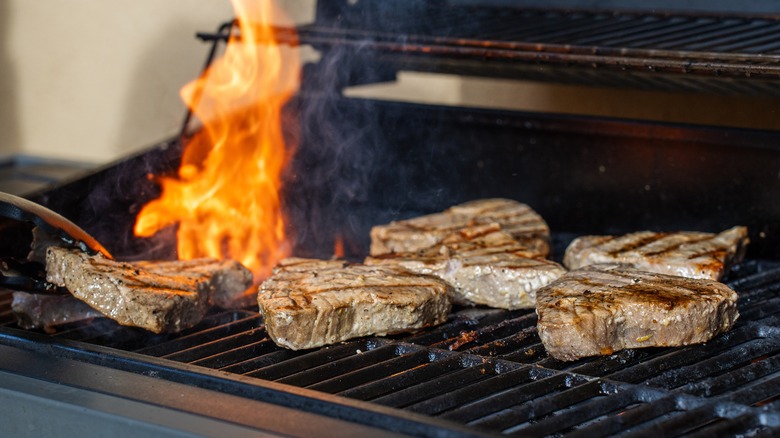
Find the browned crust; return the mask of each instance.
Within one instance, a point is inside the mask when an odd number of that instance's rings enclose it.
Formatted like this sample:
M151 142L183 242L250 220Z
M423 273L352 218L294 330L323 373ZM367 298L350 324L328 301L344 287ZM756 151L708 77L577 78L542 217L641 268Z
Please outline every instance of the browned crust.
M264 319L269 336L279 345L293 349L313 348L357 337L410 331L444 322L450 310L449 285L433 277L416 275L399 268L347 265L341 262L295 259L284 261L261 286L258 295L258 304Z
M550 355L561 360L573 360L583 357L611 353L622 349L655 346L677 346L705 342L717 334L729 330L738 317L736 292L721 283L705 279L695 279L645 272L623 265L594 265L570 272L537 292L538 331L544 345Z
M694 278L721 279L732 265L739 262L744 258L746 247L749 242L746 227L738 226L719 233L690 232L690 231L661 233L648 231L637 232L619 236L583 236L576 239L567 248L564 258L564 265L571 270L597 263L620 263L629 264L646 271Z

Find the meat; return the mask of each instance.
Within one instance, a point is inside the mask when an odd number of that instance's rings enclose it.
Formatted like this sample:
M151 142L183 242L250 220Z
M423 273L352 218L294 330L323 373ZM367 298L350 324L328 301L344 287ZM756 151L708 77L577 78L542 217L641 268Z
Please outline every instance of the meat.
M17 324L21 327L27 329L41 328L48 333L54 333L57 326L102 316L102 314L83 302L68 294L34 294L22 292L14 292L11 307L17 319Z
M618 236L583 236L574 240L567 249L564 258L564 265L571 270L592 264L615 262L629 264L646 271L692 278L720 279L731 265L743 259L748 240L746 227L737 226L717 234L698 232L685 232L663 233L644 231Z
M239 263L231 260L220 260L204 258L186 261L148 261L123 263L119 264L101 258L106 276L121 275L129 271L134 275L136 270L153 276L186 278L197 283L199 289L207 293L209 305L216 305L222 308L248 307L247 296L256 301L256 293L249 293L252 281L252 274ZM69 323L105 316L83 301L71 295L34 294L14 292L12 307L19 325L24 328L41 328L48 332L54 332L57 326ZM78 256L72 260L83 259L80 263L87 263L88 267L95 264L85 262L88 258ZM65 250L60 249L55 251L58 255L53 257L64 256ZM128 287L132 287L131 283L124 282ZM89 272L85 275L95 275Z
M486 305L492 307L508 309L531 308L535 306L536 290L563 275L567 271L557 263L537 257L535 252L517 241L509 234L489 225L463 228L442 239L439 244L415 252L387 254L365 258L366 265L397 265L417 273L437 276L453 286L453 301L458 304L469 305Z
M207 281L210 303L224 309L241 308L256 304L256 289L252 287L253 277L251 272L239 262L232 260L219 260L211 258L201 258L190 260L164 261L146 261L132 262L128 264L160 275L178 275L188 277L193 279Z
M261 286L258 295L258 303L269 335L276 344L295 350L317 347L363 336L407 332L444 322L450 310L449 286L438 278L413 274L398 267L382 266L350 265L344 262L291 258L282 262Z
M47 281L66 288L75 296L103 314L123 325L139 327L156 333L175 332L191 327L201 321L209 305L210 284L204 277L175 274L161 274L137 265L109 260L100 255L90 256L80 251L56 247L48 247L46 255Z
M538 333L549 354L558 359L567 361L589 356L610 354L622 349L658 346L678 346L705 342L717 334L729 330L738 317L736 293L725 285L712 280L687 278L647 272L620 264L599 264L568 272L557 280L537 291Z
M372 227L370 255L375 256L392 253L409 253L432 247L454 233L472 227L486 226L506 232L511 236L533 256L546 257L550 253L549 236L549 228L542 218L527 205L509 199L481 199L454 206L442 212L400 221L394 221L389 224Z

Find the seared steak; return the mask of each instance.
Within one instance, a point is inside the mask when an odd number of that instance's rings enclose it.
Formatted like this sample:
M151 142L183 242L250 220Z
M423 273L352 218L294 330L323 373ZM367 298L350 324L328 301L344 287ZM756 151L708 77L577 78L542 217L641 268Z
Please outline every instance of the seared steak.
M274 271L271 277L262 283L258 296L258 303L269 335L276 344L295 350L318 347L357 337L405 332L444 322L451 307L448 292L449 286L437 278L413 274L398 267L382 266L350 265L344 262L291 258L282 262Z
M205 280L208 285L210 303L224 309L241 308L256 304L256 289L251 287L253 279L252 274L248 269L238 262L233 260L219 260L211 258L200 258L191 260L163 261L149 261L129 262L130 265L161 275L177 275L184 276L197 280Z
M692 278L703 278L719 280L733 263L737 263L743 259L748 240L746 227L738 226L717 234L700 232L685 232L661 233L646 231L617 236L583 236L574 240L566 250L563 264L570 269L575 269L592 264L615 262L629 264L646 271Z
M203 317L208 307L209 297L209 283L203 278L177 274L160 274L136 265L108 260L100 255L90 256L78 250L51 247L47 249L46 263L47 281L66 288L75 296L106 316L124 325L139 327L157 333L179 331L197 324Z
M542 218L527 205L509 199L482 199L454 206L442 212L400 221L395 221L385 225L372 227L370 254L376 256L392 253L408 253L430 248L455 232L469 228L486 226L508 233L533 256L546 257L549 253L549 228Z
M484 234L480 234L478 227L465 228L446 237L440 243L429 248L414 252L389 254L365 258L366 265L397 265L417 273L437 276L453 286L453 302L465 305L486 305L492 307L508 309L531 308L535 306L536 290L563 275L567 271L557 263L538 257L508 234L482 226Z
M21 327L26 329L41 328L48 333L53 333L58 326L97 317L104 316L84 302L68 294L34 294L23 292L13 292L12 310L17 318L17 324Z
M717 334L729 330L738 317L736 293L725 285L712 280L687 278L647 272L619 264L591 265L571 272L537 291L538 333L549 355L561 360L572 360L593 355L606 355L622 349L656 346L678 346L704 342Z

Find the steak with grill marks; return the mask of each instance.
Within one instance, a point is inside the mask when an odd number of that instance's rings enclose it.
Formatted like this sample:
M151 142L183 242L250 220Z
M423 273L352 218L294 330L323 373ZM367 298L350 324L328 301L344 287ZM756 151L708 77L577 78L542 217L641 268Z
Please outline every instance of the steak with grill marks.
M508 234L489 225L464 228L444 238L439 244L415 252L387 254L365 258L366 265L397 265L417 273L434 275L446 281L453 286L453 301L458 304L469 305L486 305L492 307L509 309L534 308L536 290L563 275L567 271L557 263L539 257Z
M47 281L66 288L76 297L101 313L123 325L139 327L156 333L175 332L188 328L200 322L209 305L209 282L203 277L169 273L161 274L137 265L109 260L100 255L90 256L80 251L56 247L48 247L46 254Z
M208 258L183 261L141 261L121 263L125 270L129 269L165 277L183 277L198 282L198 287L207 292L209 297L209 303L222 308L233 308L246 307L256 301L256 293L251 290L252 277L251 272L238 262L230 260L219 260ZM22 292L14 292L12 306L19 325L24 328L41 328L48 332L53 332L59 325L105 316L84 302L72 295L31 294ZM106 275L111 275L109 271Z
M700 232L683 232L663 233L644 231L618 236L583 236L576 239L567 248L564 258L564 265L571 270L592 264L617 262L632 265L639 269L658 273L695 278L720 279L732 264L740 262L744 257L748 240L746 227L737 226L717 234Z
M220 260L212 258L200 258L191 260L161 261L145 261L129 262L130 265L161 275L176 275L185 276L193 279L207 281L210 303L224 309L244 308L256 304L256 288L252 288L253 277L251 272L240 263L234 260Z
M548 256L550 251L550 235L549 228L543 219L527 205L508 199L481 199L454 206L442 212L394 222L373 227L371 231L371 239L370 256L376 256L392 253L408 253L426 249L438 244L453 233L472 227L488 226L508 233L533 256L544 257Z
M736 293L724 284L712 280L687 278L647 272L620 264L599 264L568 272L557 280L537 291L538 333L548 353L555 358L567 361L589 356L610 354L623 349L657 346L679 346L705 342L717 334L729 330L738 317Z
M451 308L448 284L434 277L414 274L395 266L377 266L351 265L346 262L291 258L283 261L274 271L271 277L261 284L258 296L259 309L263 316L268 334L276 344L294 350L312 348L369 335L382 335L411 331L444 322Z

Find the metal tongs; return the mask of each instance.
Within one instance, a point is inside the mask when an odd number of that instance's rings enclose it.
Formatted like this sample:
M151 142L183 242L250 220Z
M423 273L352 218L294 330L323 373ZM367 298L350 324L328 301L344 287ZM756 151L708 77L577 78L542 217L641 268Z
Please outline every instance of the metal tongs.
M56 242L60 241L63 246L74 247L93 255L99 253L108 258L113 258L109 252L94 238L74 223L57 213L41 205L23 198L6 193L0 191L0 215L12 219L23 222L29 222L36 226L47 235L47 239ZM57 287L45 281L42 268L36 266L36 262L23 262L5 258L0 260L0 287L16 290L38 293L58 293Z

